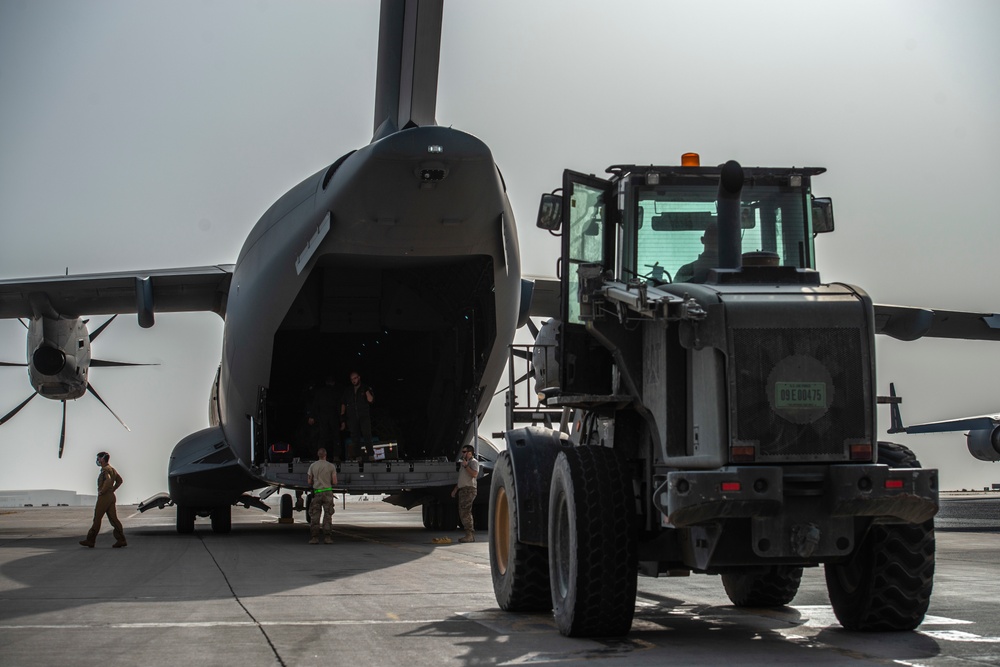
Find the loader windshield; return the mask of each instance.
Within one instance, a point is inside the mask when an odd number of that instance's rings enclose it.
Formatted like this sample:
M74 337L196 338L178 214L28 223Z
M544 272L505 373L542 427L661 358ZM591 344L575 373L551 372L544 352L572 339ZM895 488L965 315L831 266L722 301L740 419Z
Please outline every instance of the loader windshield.
M716 203L717 185L708 183L674 185L646 188L637 193L635 252L636 274L661 281L680 282L704 282L710 269L718 266L717 240L718 234ZM744 187L741 198L741 228L742 252L767 251L778 254L780 265L801 268L812 268L811 239L808 235L808 195L803 188L780 186L755 186L748 182Z

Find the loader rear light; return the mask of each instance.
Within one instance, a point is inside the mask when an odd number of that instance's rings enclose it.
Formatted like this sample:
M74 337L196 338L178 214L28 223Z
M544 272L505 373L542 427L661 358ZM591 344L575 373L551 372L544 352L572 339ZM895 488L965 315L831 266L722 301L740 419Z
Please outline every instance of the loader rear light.
M684 153L681 157L681 167L696 167L700 166L700 157L698 153Z
M886 489L902 489L904 486L904 481L900 479L886 479L884 485Z
M737 492L741 491L741 483L737 481L733 481L729 482L722 482L720 486L722 492Z
M751 462L755 461L755 448L752 446L732 446L730 449L730 462L740 462L742 463Z
M871 444L852 444L849 448L849 456L851 461L872 461L872 448Z

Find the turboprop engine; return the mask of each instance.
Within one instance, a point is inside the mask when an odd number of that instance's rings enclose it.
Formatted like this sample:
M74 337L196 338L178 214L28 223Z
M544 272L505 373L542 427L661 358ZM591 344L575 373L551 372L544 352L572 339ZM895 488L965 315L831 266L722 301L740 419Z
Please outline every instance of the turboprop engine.
M11 419L36 396L40 395L48 399L62 401L62 423L59 452L61 458L65 443L66 421L66 401L78 399L89 392L128 430L128 426L107 404L94 389L88 379L90 367L113 367L151 365L93 359L91 355L91 343L115 319L114 315L91 334L88 330L88 320L80 318L65 318L40 316L34 317L25 325L28 330L27 341L27 363L0 362L0 366L27 367L30 384L35 391L0 419L0 426Z

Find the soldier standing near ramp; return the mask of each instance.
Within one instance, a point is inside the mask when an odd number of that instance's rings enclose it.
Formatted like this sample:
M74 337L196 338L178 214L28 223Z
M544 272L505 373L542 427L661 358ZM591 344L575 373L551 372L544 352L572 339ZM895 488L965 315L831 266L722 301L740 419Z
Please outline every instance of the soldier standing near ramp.
M322 529L325 544L332 544L332 516L335 510L333 488L337 483L337 473L336 466L326 460L327 452L325 448L320 448L317 453L318 460L311 464L307 472L307 482L313 489L313 497L309 508L310 528L311 538L309 544L318 544L321 530L320 519L322 513Z
M461 451L460 467L458 471L458 480L451 493L452 497L458 497L458 504L459 518L465 530L465 535L457 541L464 543L475 542L474 520L472 514L472 507L477 494L477 479L479 471L479 465L474 455L474 449L467 445Z
M117 516L115 491L123 484L123 479L117 471L109 465L110 455L106 452L99 452L95 463L102 468L98 480L98 496L95 508L94 522L85 540L80 541L80 545L90 548L94 548L96 538L100 530L103 518L106 514L113 527L113 531L116 542L111 546L118 548L127 546L122 524Z
M355 454L362 460L367 460L372 453L371 405L374 400L373 390L370 386L362 384L360 374L353 370L350 374L351 387L347 388L342 399L341 414L344 421L341 426L349 430L356 450ZM344 460L349 460L346 451Z

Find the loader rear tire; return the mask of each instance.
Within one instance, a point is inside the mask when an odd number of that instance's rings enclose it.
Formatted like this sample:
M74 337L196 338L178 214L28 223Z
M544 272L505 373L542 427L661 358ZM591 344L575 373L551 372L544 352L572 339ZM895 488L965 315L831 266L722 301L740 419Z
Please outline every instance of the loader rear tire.
M548 551L542 547L518 542L517 490L515 485L513 465L507 452L503 451L498 455L490 489L489 508L489 551L493 588L498 605L505 611L546 611L552 608L549 581Z

